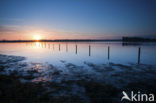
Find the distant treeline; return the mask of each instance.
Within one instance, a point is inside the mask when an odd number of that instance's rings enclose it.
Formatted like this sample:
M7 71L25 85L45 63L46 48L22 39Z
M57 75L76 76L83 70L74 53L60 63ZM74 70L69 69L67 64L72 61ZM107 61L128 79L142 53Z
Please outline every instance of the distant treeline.
M62 39L60 40L1 40L0 42L38 42L36 41L41 42L101 42L106 41L104 42L111 41L123 41L119 39L115 40L99 40L85 39Z
M145 38L137 37L123 37L122 40L124 42L156 42L156 39Z

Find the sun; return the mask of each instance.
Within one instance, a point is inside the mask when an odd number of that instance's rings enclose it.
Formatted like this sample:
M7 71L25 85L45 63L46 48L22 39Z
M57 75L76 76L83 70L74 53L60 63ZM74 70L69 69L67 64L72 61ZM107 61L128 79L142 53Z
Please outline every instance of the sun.
M33 38L35 40L41 40L41 36L39 35L34 35Z

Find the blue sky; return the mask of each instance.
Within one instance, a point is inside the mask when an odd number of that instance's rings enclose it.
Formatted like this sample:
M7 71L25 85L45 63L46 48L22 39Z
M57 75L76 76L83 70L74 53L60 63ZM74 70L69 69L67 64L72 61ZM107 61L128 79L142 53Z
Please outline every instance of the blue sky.
M90 38L94 39L105 38L120 38L123 36L135 36L156 37L156 1L154 0L0 0L0 39L5 39L17 36L23 38L18 38L21 39L28 38L28 34L30 40L30 35L33 35L34 32L40 33L43 37L43 38L50 39L53 37L56 39L64 36L64 38L68 39L76 37L81 38Z

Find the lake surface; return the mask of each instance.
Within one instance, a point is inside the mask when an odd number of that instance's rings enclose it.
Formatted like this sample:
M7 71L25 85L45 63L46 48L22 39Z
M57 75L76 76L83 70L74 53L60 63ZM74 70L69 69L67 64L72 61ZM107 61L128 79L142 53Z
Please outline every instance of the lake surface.
M28 43L0 43L0 54L11 55L19 56L23 56L27 58L27 61L32 62L39 62L44 63L48 62L50 64L57 65L61 66L63 64L60 62L65 62L72 63L78 65L83 65L85 61L97 64L105 64L111 62L121 64L127 64L131 63L136 64L138 63L143 64L147 64L156 65L156 43L145 43L140 45L134 44L136 45L123 45L122 42L32 42ZM140 47L140 52L139 50Z

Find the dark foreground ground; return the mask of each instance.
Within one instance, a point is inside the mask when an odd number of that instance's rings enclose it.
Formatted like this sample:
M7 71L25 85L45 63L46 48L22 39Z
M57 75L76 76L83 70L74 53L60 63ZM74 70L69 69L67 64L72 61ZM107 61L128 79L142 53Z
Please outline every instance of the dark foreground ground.
M142 93L151 93L156 94L156 70L155 66L142 64L138 65L134 64L126 65L110 63L108 64L101 64L97 65L92 63L84 62L87 67L81 66L77 66L73 64L64 62L66 61L61 61L66 66L62 69L59 69L59 67L56 67L50 64L32 63L21 62L26 59L23 57L12 56L0 55L0 103L121 103L122 91L126 91L128 94L132 91L136 92L140 91ZM129 101L124 100L123 103L129 103Z

